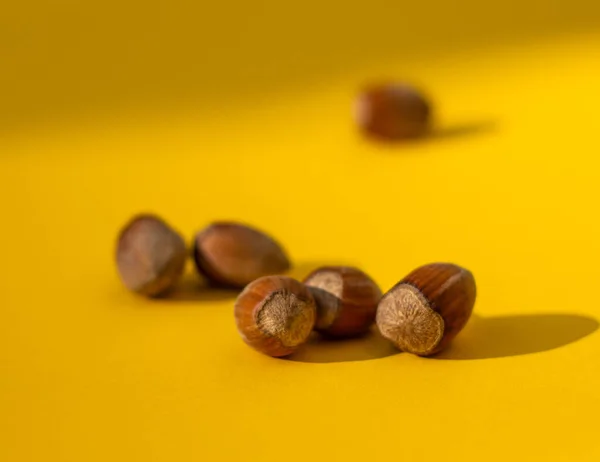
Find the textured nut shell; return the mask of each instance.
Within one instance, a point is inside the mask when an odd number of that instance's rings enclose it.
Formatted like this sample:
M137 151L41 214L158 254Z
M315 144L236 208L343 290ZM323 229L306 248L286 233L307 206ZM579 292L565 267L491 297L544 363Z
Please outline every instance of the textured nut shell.
M382 294L380 289L374 281L362 271L356 268L341 266L331 266L317 269L307 276L304 281L311 291L317 303L317 320L315 330L327 335L335 337L348 337L364 334L374 322L378 304Z
M194 257L197 268L208 280L215 284L242 288L254 280L264 276L285 273L290 267L290 262L282 247L273 239L260 231L244 225L233 223L220 222L210 225L197 235L194 242Z
M358 124L366 133L382 139L393 140L409 139L421 136L429 131L431 119L431 108L426 99L415 89L405 84L382 84L366 88L357 98L355 105L355 116Z
M437 346L443 337L444 329L444 319L430 307L428 302L423 296L418 289L409 284L401 284L395 287L393 294L382 298L377 311L377 324L382 336L392 341L400 350L420 355L430 354Z
M432 355L445 349L448 345L464 327L470 318L476 298L476 287L474 278L471 272L454 264L440 263L435 263L418 268L409 274L382 297L380 307L391 305L389 297L398 298L406 297L408 285L418 290L417 295L423 302L418 313L408 316L402 316L398 319L424 319L443 327L443 336L427 351L412 351L416 354L425 355ZM390 327L384 324L389 323L389 319L383 319L383 311L377 315L377 323L382 334ZM407 341L399 342L388 336L402 350L403 345L420 343L417 341ZM438 323L434 315L430 315L426 308L442 317L443 323ZM430 329L424 330L432 335ZM410 306L405 304L404 309Z
M254 281L243 290L236 301L234 309L234 314L238 330L242 338L248 345L265 354L276 357L286 356L292 353L305 342L313 329L316 317L316 307L314 299L307 288L299 282L291 278L282 276L267 276Z
M140 215L131 220L124 228L119 235L116 252L117 265L121 279L126 287L133 291L150 296L158 296L172 288L182 275L187 257L187 251L184 239L160 218L150 215Z

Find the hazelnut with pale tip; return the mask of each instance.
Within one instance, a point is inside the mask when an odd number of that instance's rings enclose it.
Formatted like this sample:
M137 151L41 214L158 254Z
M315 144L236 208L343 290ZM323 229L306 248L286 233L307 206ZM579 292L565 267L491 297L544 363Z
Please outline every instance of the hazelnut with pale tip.
M429 356L444 350L466 325L472 313L476 297L476 285L473 275L470 271L455 264L443 263L435 263L420 267L413 271L386 293L382 297L377 310L376 323L382 335L389 340L400 350L422 356Z
M290 355L306 342L314 326L316 318L316 309L315 300L306 286L298 281L289 277L281 276L267 276L258 279L249 284L240 294L235 303L234 314L237 328L242 338L247 344L263 354L275 357L280 357Z
M345 266L330 266L317 269L307 276L303 281L312 293L317 305L317 318L315 330L330 337L349 337L361 335L366 333L375 320L376 310L382 294L377 284L366 274L357 268Z

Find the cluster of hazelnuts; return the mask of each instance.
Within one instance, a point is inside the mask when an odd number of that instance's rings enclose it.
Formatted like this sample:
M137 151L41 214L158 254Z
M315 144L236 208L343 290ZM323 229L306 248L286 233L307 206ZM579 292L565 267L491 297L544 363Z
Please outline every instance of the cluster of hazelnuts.
M433 355L443 350L467 323L475 303L476 287L472 272L453 264L437 263L423 266L413 271L383 295L377 284L361 270L352 267L330 266L316 269L301 282L281 274L290 269L290 261L283 249L276 241L261 231L238 223L218 222L208 226L195 236L192 248L193 259L199 272L213 285L243 289L236 300L234 312L238 331L245 342L262 353L276 357L288 356L305 343L313 330L332 338L345 338L364 335L375 322L381 334L401 350L423 356ZM128 223L118 237L116 261L122 281L130 290L152 297L166 294L175 287L182 274L189 253L183 238L159 217L141 214Z

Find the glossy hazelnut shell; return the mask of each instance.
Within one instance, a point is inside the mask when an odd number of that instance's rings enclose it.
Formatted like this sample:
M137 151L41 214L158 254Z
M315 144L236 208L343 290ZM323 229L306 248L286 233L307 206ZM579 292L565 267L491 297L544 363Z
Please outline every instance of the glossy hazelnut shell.
M242 224L229 222L216 222L207 227L196 235L193 245L194 261L199 272L210 282L215 285L242 288L254 280L264 276L284 273L291 267L290 262L284 250L273 238L258 230Z
M240 294L235 303L234 314L237 328L243 340L251 347L264 354L275 357L280 357L290 355L306 342L314 326L316 318L316 307L315 302L309 290L303 284L296 280L285 276L267 276L258 279L249 284ZM274 313L276 319L266 320L262 317L266 304L275 297L284 297L286 301L292 300L295 304L289 312L285 310ZM266 324L270 321L276 321L280 328L272 329ZM293 317L287 315L293 311Z
M382 293L377 284L366 274L357 268L344 266L329 266L316 269L305 278L303 282L309 287L317 304L317 321L315 330L325 335L333 337L351 337L361 335L367 332L375 320L376 312ZM334 287L316 283L322 276L334 279Z
M421 354L423 356L433 355L445 349L467 323L472 313L476 297L476 286L474 278L471 272L455 264L443 263L434 263L417 268L404 278L383 296L380 305L389 297L394 297L398 290L408 285L416 289L430 308L443 319L443 332L439 341L431 350ZM378 314L377 322L380 323Z

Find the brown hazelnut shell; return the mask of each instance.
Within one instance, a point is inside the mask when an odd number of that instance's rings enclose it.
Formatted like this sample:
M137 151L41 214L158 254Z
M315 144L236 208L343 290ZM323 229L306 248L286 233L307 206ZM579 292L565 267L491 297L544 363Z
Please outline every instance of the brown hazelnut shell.
M314 326L316 318L316 307L315 302L309 290L303 284L296 280L285 276L267 276L258 279L249 284L240 294L235 302L234 313L237 328L243 340L250 346L264 354L275 357L288 356L306 342Z
M184 270L188 254L185 242L182 236L178 233L159 217L149 214L144 214L133 217L121 231L118 238L116 252L116 262L120 277L125 286L131 290L140 294L153 297L162 295L172 289L179 280Z
M378 308L376 321L382 335L390 340L401 350L424 356L429 356L444 350L464 327L470 318L476 298L476 284L471 272L455 264L443 263L435 263L420 267L410 273L383 296Z
M333 337L349 337L361 335L367 332L375 320L376 312L382 293L376 283L366 274L357 268L344 266L328 266L317 269L307 276L303 282L309 288L317 304L317 318L315 330L325 335Z
M355 115L358 125L367 135L384 140L393 141L417 138L427 134L430 130L432 110L430 104L421 92L408 84L400 83L383 83L366 87L358 96L355 105Z
M259 230L242 224L230 222L215 222L204 229L196 235L193 245L193 254L196 267L201 274L211 283L216 285L242 288L254 280L264 276L284 273L289 270L291 265L287 255L281 246L271 237Z

